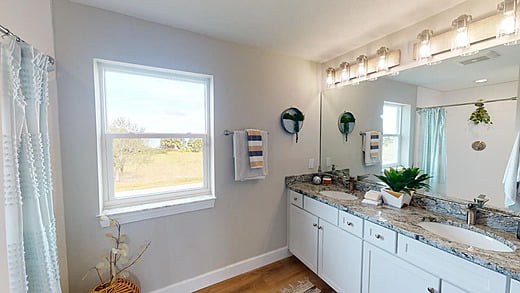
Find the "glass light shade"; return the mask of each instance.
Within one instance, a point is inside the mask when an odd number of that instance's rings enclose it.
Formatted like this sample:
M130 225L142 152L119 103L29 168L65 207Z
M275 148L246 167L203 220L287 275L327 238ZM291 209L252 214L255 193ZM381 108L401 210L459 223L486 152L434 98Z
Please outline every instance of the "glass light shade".
M384 71L388 71L389 67L388 66L388 55L389 49L386 47L380 47L382 48L378 49L376 53L378 57L377 66L376 71L379 72Z
M424 29L417 37L419 41L417 48L417 58L419 61L426 60L430 59L432 57L431 48L431 39L433 35L433 31L428 29Z
M357 78L363 78L367 76L368 68L368 57L365 55L361 55L355 59L358 62L357 67Z
M472 15L460 15L457 19L453 20L452 25L455 29L455 36L452 41L451 51L468 49L470 47L469 30L468 26L470 21L472 20Z
M518 33L517 5L517 0L504 0L503 2L499 3L497 7L497 11L503 16L498 25L497 30L497 39L506 39L512 36L516 36Z
M340 65L341 72L340 77L342 83L350 80L350 66L348 62L342 62Z
M326 71L326 82L329 87L333 86L335 82L335 69L331 67L329 67Z

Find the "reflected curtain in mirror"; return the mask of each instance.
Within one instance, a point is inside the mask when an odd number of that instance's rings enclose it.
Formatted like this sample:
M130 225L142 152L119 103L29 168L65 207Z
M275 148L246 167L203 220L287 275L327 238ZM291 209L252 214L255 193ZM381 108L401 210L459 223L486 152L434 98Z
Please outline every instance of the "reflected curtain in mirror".
M419 130L419 139L418 143L419 147L419 166L421 170L432 177L429 181L432 193L444 195L446 194L446 175L447 157L446 134L446 110L443 108L432 108L428 109L418 110L420 127Z

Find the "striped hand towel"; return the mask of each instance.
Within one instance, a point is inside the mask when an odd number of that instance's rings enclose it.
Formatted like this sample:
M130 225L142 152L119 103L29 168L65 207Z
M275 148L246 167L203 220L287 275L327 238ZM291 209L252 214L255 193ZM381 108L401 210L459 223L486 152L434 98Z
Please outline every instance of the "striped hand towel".
M261 131L256 129L246 129L247 134L248 148L249 160L251 168L263 168L264 166L263 146L262 135Z
M381 162L381 133L377 131L366 131L364 137L362 141L363 143L362 149L364 153L364 162L366 166L374 165Z
M380 153L380 139L381 135L379 132L375 131L370 131L370 156L372 159L377 158L379 157Z

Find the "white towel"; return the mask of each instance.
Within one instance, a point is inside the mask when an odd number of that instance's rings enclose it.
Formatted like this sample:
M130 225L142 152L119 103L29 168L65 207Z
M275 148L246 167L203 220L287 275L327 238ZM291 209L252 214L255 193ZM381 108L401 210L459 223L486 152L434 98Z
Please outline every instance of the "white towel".
M261 132L262 136L263 146L263 158L264 164L263 168L251 168L249 159L248 144L247 134L245 130L238 131L233 131L233 153L234 159L235 177L235 181L243 181L257 179L264 179L268 174L268 136L266 131Z
M519 165L520 155L520 133L517 133L513 147L510 156L503 179L505 196L505 206L507 207L512 206L520 202L519 197L519 193L520 171Z
M381 193L377 191L371 190L367 192L366 192L364 196L364 198L375 201L380 201L382 197Z
M381 162L381 133L377 131L366 131L362 141L362 150L364 153L364 162L366 166L369 166L377 164Z
M376 201L365 198L361 202L364 204L376 206L378 206L382 204L382 200Z

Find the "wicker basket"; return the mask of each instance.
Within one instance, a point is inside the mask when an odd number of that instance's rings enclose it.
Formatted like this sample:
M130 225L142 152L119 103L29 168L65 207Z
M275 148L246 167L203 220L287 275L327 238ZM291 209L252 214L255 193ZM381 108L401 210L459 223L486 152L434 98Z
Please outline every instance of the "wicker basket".
M109 284L105 283L97 286L90 291L89 293L140 293L140 290L138 286L130 280L118 278L113 284Z

